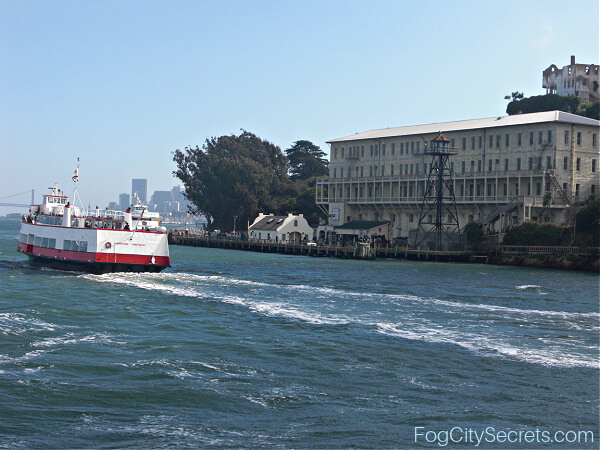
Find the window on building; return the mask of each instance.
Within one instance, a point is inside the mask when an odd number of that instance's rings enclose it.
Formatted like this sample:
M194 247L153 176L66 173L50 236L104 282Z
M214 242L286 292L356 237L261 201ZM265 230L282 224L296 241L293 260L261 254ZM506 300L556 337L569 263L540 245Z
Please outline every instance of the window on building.
M511 134L507 133L505 135L505 146L508 147L509 147L510 143L510 135Z
M340 168L340 178L343 178L344 176L344 168L342 168L344 167Z
M404 143L400 143L400 154L404 154Z
M385 155L386 144L382 144L381 148L382 156L386 156Z
M519 184L518 182L515 186L515 195L518 196L519 194Z
M542 131L539 131L538 134L538 144L540 144L541 145L543 141L543 135Z
M338 149L336 148L334 148L334 159L337 159L338 151Z
M462 169L462 173L465 173L466 171L466 163L463 159L461 167Z
M374 152L373 145L370 145L370 156L373 156L374 154Z
M338 170L335 168L333 168L333 178L337 178L336 171Z
M381 176L385 176L385 167L383 164L381 167Z
M577 132L577 145L581 145L581 132Z
M591 164L591 170L592 172L596 172L597 164L597 159L592 159Z
M417 141L416 144L416 153L419 153L420 151L420 141Z
M567 130L565 130L564 135L564 144L568 144L569 142L569 131Z
M374 149L374 155L377 156L379 152L379 144L375 144Z
M481 196L481 185L478 183L477 182L476 189L476 196Z
M541 182L537 182L536 185L536 195L541 195Z
M528 182L527 185L527 195L531 195L531 182Z
M501 135L499 134L497 135L496 136L496 148L499 148L500 147Z
M521 146L522 144L522 133L518 133L518 137L517 135L518 141L518 146Z
M517 170L521 170L521 158L517 158L516 163L517 161Z
M533 169L533 157L529 157L528 160L528 169L531 170Z
M450 162L450 171L453 175L454 171L454 161Z
M492 148L493 146L493 135L490 135L489 138L489 148Z
M344 147L342 147L341 150L341 157L343 160L344 156Z
M471 137L471 149L474 150L475 148L475 137L473 137L475 136Z
M472 173L475 172L475 161L472 160L471 163L471 171Z
M534 132L530 132L529 135L529 145L533 145L534 139Z
M547 130L547 142L548 144L552 143L552 132L551 130Z
M491 172L492 170L492 161L490 158L488 161L488 172Z
M464 195L464 185L462 184L460 184L460 196L463 197Z
M483 137L481 136L479 136L478 141L478 148L481 149L483 144Z
M409 214L409 222L412 223L414 222L414 216L413 214Z
M564 157L563 160L563 170L568 170L568 157Z
M410 164L410 175L413 175L413 164Z
M477 166L478 167L477 171L480 172L482 171L482 160L478 160L477 163L478 163Z
M579 198L580 188L580 184L576 184L575 187L575 197L578 198Z
M505 196L509 195L507 193L507 184L505 181L503 184L503 195Z
M466 137L463 137L462 140L462 150L466 150Z
M410 144L411 150L411 154L414 154L415 142L413 141L412 140Z
M552 169L552 158L551 156L547 156L546 165L547 169Z
M594 133L592 135L592 146L595 147L597 146L597 135L598 134Z
M393 163L390 167L390 173L391 171L390 175L393 176L394 174L394 167Z
M492 185L493 184L489 183L487 185L487 197L492 196Z
M504 161L504 171L508 171L509 161L510 160L506 159Z
M364 146L361 146L361 157L364 157Z
M395 143L392 143L391 146L391 154L394 155L395 155Z
M576 171L580 171L580 168L581 158L577 158L576 161Z

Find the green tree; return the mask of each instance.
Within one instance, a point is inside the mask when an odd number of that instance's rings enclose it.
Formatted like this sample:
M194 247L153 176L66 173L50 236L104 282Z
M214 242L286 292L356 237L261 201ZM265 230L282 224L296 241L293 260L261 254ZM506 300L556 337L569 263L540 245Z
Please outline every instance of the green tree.
M243 224L254 219L259 211L270 212L277 208L279 196L286 191L289 183L286 158L279 147L243 130L239 136L233 135L207 139L202 148L186 147L183 151L176 149L173 158L178 168L174 173L185 185L187 198L195 205L192 212L206 214L211 229L218 228L228 230L233 228L233 217L237 216L238 224Z
M557 110L576 114L578 111L580 103L580 99L578 97L570 96L561 96L554 94L548 94L546 95L534 96L527 98L518 99L514 98L507 106L506 112L509 115Z
M516 101L520 100L524 98L524 94L520 92L516 91L514 92L512 92L511 95L506 95L504 98L507 100Z
M291 147L285 150L288 160L289 173L292 180L307 180L313 177L325 176L329 173L328 166L329 162L325 158L326 154L317 146L311 142L306 140L298 140Z

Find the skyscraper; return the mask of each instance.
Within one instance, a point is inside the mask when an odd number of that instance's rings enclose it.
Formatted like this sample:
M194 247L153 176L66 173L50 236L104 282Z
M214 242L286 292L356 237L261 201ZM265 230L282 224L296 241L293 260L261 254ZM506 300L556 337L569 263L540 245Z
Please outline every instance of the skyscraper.
M142 204L147 204L147 179L132 179L132 199L136 191Z
M128 193L123 193L119 195L119 207L121 211L125 211L130 205L130 197Z

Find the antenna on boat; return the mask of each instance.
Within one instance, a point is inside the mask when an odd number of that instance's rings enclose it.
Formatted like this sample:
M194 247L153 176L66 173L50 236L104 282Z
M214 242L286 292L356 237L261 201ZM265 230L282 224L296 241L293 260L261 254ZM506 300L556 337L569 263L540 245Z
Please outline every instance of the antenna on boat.
M79 198L79 200L83 208L83 204L78 194L78 185L79 175L80 159L78 156L77 161L77 165L75 170L72 176L72 179L75 184L73 195L73 205L75 205L76 198Z

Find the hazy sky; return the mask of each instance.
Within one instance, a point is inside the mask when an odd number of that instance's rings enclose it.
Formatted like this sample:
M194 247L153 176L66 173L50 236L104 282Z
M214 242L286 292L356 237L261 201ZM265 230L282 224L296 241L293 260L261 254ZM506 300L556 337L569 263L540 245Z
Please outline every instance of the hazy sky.
M237 133L243 128L286 149L298 139L309 139L328 151L325 141L368 129L503 115L507 104L503 96L517 89L528 95L542 95L542 71L551 64L567 65L572 54L582 63L598 63L598 1L399 1L159 1L0 1L0 197L35 188L37 196L55 181L70 192L76 157L81 157L80 194L85 203L105 205L131 189L131 178L148 178L149 191L170 189L175 183L171 151L190 145L201 145L207 137ZM1 200L29 203L27 196Z

